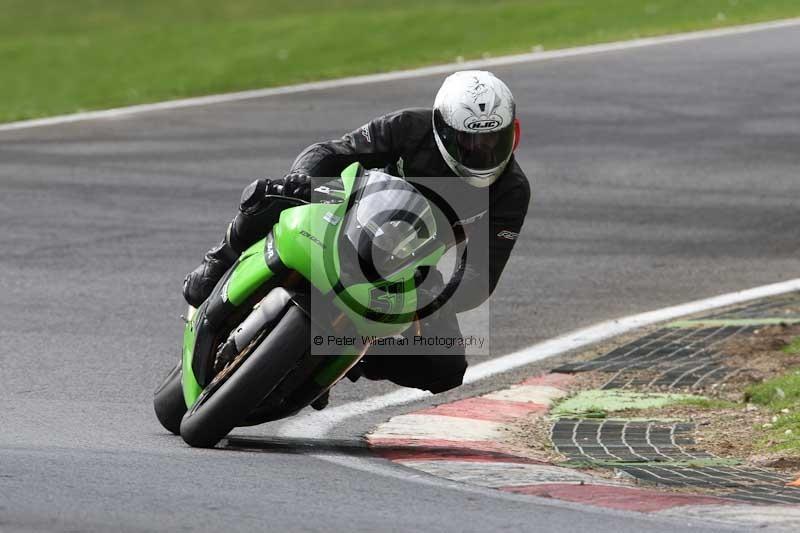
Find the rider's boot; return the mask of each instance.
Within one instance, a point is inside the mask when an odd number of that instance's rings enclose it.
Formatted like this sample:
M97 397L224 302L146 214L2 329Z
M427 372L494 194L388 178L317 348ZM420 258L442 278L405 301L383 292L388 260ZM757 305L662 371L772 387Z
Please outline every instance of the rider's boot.
M239 211L230 224L222 242L207 253L204 258L203 263L187 275L184 282L183 294L187 302L196 308L208 298L219 280L236 261L241 253L254 243L265 236L264 228L270 228L277 220L285 205L271 201L274 194L272 188L274 184L272 180L260 179L246 187L241 197ZM295 189L303 185L295 185Z
M236 261L239 255L230 245L227 238L206 253L202 263L185 277L183 288L183 294L186 301L193 307L199 307L209 296L218 282L227 271Z

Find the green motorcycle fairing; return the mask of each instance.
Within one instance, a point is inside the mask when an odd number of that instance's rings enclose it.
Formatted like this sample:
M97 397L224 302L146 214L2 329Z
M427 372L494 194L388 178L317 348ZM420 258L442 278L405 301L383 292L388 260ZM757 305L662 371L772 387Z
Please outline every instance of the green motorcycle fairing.
M436 266L447 248L443 244L387 277L384 284L391 284L396 297L388 309L373 309L373 293L377 284L366 282L346 286L342 285L339 246L340 238L348 207L348 200L360 175L360 165L356 162L343 171L344 201L340 203L312 203L285 209L281 214L270 235L254 244L241 255L223 289L222 297L234 306L239 306L276 274L270 267L276 264L297 272L304 277L323 295L327 296L349 318L358 334L373 337L386 337L403 333L413 321L417 302L414 274L420 266ZM187 322L184 334L182 383L187 406L193 405L202 389L192 370L196 333L199 324L199 314ZM314 377L320 386L327 387L337 382L360 357L354 353L343 353L338 357L330 356ZM389 320L382 318L388 312L393 318Z
M181 381L184 398L188 409L192 406L202 391L202 387L198 382L192 367L192 363L195 347L196 336L195 333L196 329L195 320L196 315L195 309L190 307L190 312L186 319L186 323L184 329L182 356L182 362Z

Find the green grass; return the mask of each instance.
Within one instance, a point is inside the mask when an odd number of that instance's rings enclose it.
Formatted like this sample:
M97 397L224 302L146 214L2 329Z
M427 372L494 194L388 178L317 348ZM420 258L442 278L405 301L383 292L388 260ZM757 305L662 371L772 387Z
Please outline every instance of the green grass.
M777 411L794 406L800 406L800 369L794 369L788 373L753 386L749 387L746 392L746 397L753 403L765 406L774 411Z
M790 354L796 354L800 353L800 337L797 337L788 345L783 348L783 351Z
M767 407L776 417L775 421L771 423L772 427L764 428L765 435L760 444L763 448L775 450L785 450L800 453L800 367L778 377L750 387L746 390L746 396L750 402Z
M69 112L382 71L506 53L530 51L532 47L554 48L782 18L800 15L798 0L539 0L309 0L303 1L209 0L0 0L0 122Z

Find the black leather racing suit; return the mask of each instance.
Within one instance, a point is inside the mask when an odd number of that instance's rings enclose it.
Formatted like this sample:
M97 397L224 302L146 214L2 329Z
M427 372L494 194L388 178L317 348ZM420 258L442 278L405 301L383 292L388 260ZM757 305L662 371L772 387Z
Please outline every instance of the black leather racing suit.
M405 177L423 191L427 188L435 191L437 185L443 183L449 188L457 187L462 189L445 191L445 198L459 197L461 225L470 241L484 243L488 241L489 257L472 261L468 259L464 267L460 290L442 309L422 322L422 335L435 330L437 336L462 337L455 314L476 307L485 301L494 289L508 260L526 216L530 197L529 181L512 155L503 173L489 189L488 193L459 180L436 180L437 177L455 177L440 154L434 138L431 108L415 108L398 111L378 118L337 140L316 143L305 149L294 162L290 172L316 177L335 177L350 164L358 162L367 168L384 168L389 174ZM363 365L365 376L375 379L388 379L401 385L441 392L460 385L467 365L463 347L456 345L449 349L433 350L427 348L414 357L370 352ZM472 283L477 290L467 290ZM489 232L478 237L476 232Z

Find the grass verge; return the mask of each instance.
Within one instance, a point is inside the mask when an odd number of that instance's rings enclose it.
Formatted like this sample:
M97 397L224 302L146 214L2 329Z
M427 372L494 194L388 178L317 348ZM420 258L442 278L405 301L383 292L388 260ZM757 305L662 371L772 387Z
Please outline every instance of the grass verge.
M788 452L794 455L800 455L800 368L796 368L782 375L750 387L746 390L746 396L750 402L767 408L772 414L771 421L762 425L763 436L758 444L764 451L779 451ZM783 349L789 353L800 353L800 337Z
M783 348L783 351L790 354L800 354L800 337L797 337L788 345Z
M166 2L159 0L74 0L66 3L47 0L4 0L0 25L0 63L4 69L0 86L0 122L71 112L391 70L486 56L528 51L540 47L547 49L799 16L800 4L795 0L572 0L407 0L402 3L388 0L308 0L300 3L283 0L173 0Z

